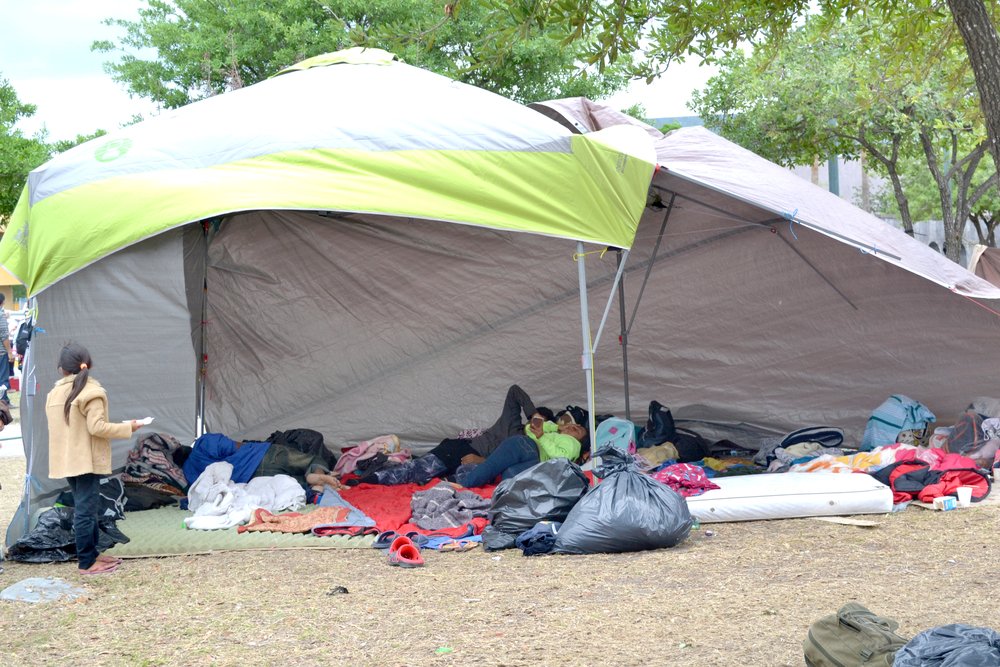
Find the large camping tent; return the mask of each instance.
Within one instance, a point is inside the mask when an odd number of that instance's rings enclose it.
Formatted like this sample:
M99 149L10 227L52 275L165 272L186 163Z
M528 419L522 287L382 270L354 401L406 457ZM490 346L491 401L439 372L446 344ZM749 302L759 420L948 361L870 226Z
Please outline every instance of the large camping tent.
M630 394L645 401L656 398L684 417L712 422L748 423L786 430L798 426L829 424L845 427L856 446L869 414L891 393L904 393L927 404L947 427L977 396L1000 397L1000 290L890 225L780 167L698 126L661 134L647 127L656 140L658 169L651 186L661 202L646 211L626 266L625 314L633 324L627 339ZM634 120L582 98L535 104L540 111L582 133ZM619 355L617 335L603 337L597 350L598 394L604 401L617 396L609 371ZM611 410L622 409L621 403L601 404ZM644 413L633 410L633 419L644 421Z
M559 348L561 378L575 395L586 394L580 374L579 275L573 259L582 243L629 246L644 205L655 160L651 139L635 128L578 136L524 105L404 64L377 50L351 50L314 59L260 84L199 102L71 149L33 172L0 246L0 263L23 281L37 300L38 325L46 331L31 344L22 407L23 435L28 464L25 500L7 535L8 544L26 529L33 509L51 502L64 480L49 480L44 397L56 379L57 351L69 338L84 344L94 356L94 374L110 392L112 419L155 417L154 429L191 443L199 423L237 438L265 438L274 430L303 426L321 431L333 448L393 430L408 443L428 442L493 417L507 385L547 366L550 348ZM576 316L555 323L544 312L551 300L575 303ZM118 442L112 464L122 466L131 442Z

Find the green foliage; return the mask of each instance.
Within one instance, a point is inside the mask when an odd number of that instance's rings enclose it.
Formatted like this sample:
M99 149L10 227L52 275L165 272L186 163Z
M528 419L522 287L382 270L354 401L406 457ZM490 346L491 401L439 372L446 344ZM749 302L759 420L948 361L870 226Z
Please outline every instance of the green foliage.
M106 23L123 29L121 40L94 42L93 49L118 57L106 65L107 71L133 94L155 101L167 108L176 108L195 100L256 83L305 58L358 45L387 49L405 61L524 102L581 95L600 100L625 86L627 60L601 73L577 67L585 42L567 49L551 31L536 31L527 38L508 45L501 58L486 58L494 25L486 8L470 5L446 11L443 4L405 0L229 0L148 0L148 6L140 9L138 20L108 19Z
M871 17L856 17L844 22L816 18L789 32L779 48L758 49L751 56L737 52L720 59L721 72L693 97L692 108L703 117L705 124L738 143L777 162L788 165L808 164L832 154L858 158L865 151L870 167L890 180L891 207L883 197L883 208L894 208L908 230L914 217L943 219L956 259L963 222L988 187L983 184L994 171L990 160L982 161L986 149L984 121L976 100L975 87L960 44L935 41L913 44L906 59L897 57L894 71L883 67L894 46L879 37L892 30ZM942 31L948 28L947 17L940 17Z
M32 169L46 161L50 155L43 132L28 138L22 132L14 127L21 119L31 117L35 112L35 106L20 101L14 89L5 78L0 77L0 221L5 220L12 213L25 184L27 175Z
M54 155L78 144L104 134L102 129L88 135L78 135L74 140L63 140L50 144L46 142L47 134L44 130L28 138L14 126L19 120L33 116L37 107L20 101L15 91L6 79L0 76L0 222L5 221L12 213L23 191L29 172L49 159Z

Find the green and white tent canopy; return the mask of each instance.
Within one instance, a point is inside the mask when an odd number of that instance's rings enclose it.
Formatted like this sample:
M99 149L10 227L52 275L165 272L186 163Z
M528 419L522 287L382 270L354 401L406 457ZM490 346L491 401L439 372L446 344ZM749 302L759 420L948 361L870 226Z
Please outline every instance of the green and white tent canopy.
M623 127L578 136L527 108L496 95L405 64L382 50L357 48L313 58L261 83L192 104L78 146L33 171L0 245L0 263L25 284L31 296L85 266L137 242L191 222L248 210L326 210L444 221L626 247L631 245L656 158L649 138L638 128Z

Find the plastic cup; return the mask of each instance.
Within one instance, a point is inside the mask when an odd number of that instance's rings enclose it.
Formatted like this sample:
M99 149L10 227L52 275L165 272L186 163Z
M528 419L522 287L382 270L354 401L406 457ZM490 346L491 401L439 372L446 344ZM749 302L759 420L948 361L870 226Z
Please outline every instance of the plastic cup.
M972 487L966 486L962 486L957 489L956 494L957 492L958 503L959 507L969 507L971 504Z

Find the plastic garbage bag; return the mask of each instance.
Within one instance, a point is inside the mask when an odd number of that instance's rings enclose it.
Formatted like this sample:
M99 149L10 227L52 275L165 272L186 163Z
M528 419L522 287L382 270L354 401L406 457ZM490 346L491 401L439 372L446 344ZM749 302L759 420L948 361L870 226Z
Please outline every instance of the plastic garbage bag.
M13 561L42 563L71 561L76 559L75 533L73 527L74 509L70 507L57 507L46 511L41 514L35 527L15 542L8 551L7 558ZM99 521L99 530L98 551L104 552L118 543L126 543L130 540L117 529L116 523L110 519L102 517Z
M35 577L22 580L5 588L0 594L0 600L28 602L33 603L63 600L71 600L86 596L86 591L79 587L75 586L60 578L44 578Z
M1000 664L1000 634L989 628L977 627L961 624L951 624L930 629L920 633L896 652L893 667L994 667Z
M564 522L558 533L553 553L579 554L627 552L675 546L688 536L693 522L685 499L665 485L639 472L632 456L615 449L600 449L601 464L595 473L604 480L591 490L577 503Z
M530 529L541 521L564 521L571 510L590 488L589 481L579 466L562 457L542 462L499 484L495 489L489 514L491 524L496 530L517 535Z
M498 530L493 526L487 525L482 534L482 543L485 551L496 551L515 548L518 535Z

